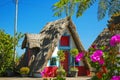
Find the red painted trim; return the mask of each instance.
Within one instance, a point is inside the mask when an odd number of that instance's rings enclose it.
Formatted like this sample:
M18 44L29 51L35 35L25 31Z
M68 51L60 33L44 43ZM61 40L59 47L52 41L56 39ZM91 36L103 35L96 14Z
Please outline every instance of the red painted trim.
M69 46L70 44L70 37L68 36L62 36L60 40L60 46Z
M75 66L77 67L79 71L78 72L78 76L86 76L90 75L90 71L88 70L83 66Z
M28 48L28 63L30 59L30 50Z

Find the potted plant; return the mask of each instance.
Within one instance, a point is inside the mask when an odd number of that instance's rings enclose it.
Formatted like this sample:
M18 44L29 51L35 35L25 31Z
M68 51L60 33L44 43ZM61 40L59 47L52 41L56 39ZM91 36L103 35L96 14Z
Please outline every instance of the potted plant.
M72 77L77 77L78 75L78 68L74 67L72 67L70 68L71 76Z
M65 77L66 75L66 73L62 65L61 66L61 62L65 60L65 56L63 50L60 50L56 53L58 54L58 59L60 62L59 68L57 70L57 76L61 77Z
M58 57L58 59L60 62L60 63L65 60L65 54L63 50L59 50L57 53ZM60 65L61 67L61 64Z
M22 67L21 69L20 67L20 72L21 76L25 77L28 76L30 69L27 67Z
M75 66L75 58L78 54L78 49L74 48L70 50L70 53L71 55L74 59L74 67L71 67L70 72L71 72L73 77L77 77L78 73L78 70Z
M66 72L62 66L58 68L57 71L57 77L65 77L66 76Z

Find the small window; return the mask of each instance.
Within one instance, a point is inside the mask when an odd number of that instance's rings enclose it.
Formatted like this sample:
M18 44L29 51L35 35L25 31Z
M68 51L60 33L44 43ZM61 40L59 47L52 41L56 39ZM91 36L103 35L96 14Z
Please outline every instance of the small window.
M56 57L54 57L50 59L50 66L56 66L56 59L57 61Z
M69 46L70 44L70 37L68 36L62 36L60 40L60 46Z

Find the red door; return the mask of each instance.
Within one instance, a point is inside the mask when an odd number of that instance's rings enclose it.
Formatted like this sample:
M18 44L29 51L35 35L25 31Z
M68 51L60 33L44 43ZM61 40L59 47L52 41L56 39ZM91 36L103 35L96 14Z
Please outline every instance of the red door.
M62 64L64 69L65 69L66 72L68 72L68 58L69 54L68 51L66 51L64 52L65 56L65 60L60 63Z

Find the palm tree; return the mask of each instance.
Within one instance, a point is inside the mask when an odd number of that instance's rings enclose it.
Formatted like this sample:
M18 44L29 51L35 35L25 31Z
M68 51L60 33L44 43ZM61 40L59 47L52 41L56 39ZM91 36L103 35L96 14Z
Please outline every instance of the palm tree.
M63 15L65 11L65 15L70 17L76 12L76 16L78 17L82 15L82 13L91 5L88 5L94 3L89 0L60 0L54 4L53 7L53 9L54 13L55 11L54 16L58 16L58 17L62 15L63 12ZM77 9L77 13L76 10L76 8Z
M114 14L118 14L120 10L120 0L99 0L98 9L98 19L100 20L104 18L106 14L107 12L109 16L112 16Z
M98 0L60 0L54 4L53 7L53 9L54 13L55 11L54 16L61 16L63 12L64 14L64 11L66 16L70 16L70 17L75 13L76 13L76 17L80 17L86 9L87 9L93 4L97 1L98 1ZM120 11L120 0L99 0L99 2L98 3L98 20L100 20L104 18L107 12L109 16L110 16Z

